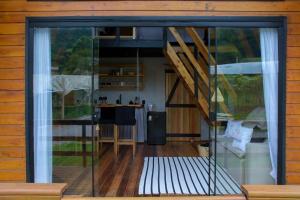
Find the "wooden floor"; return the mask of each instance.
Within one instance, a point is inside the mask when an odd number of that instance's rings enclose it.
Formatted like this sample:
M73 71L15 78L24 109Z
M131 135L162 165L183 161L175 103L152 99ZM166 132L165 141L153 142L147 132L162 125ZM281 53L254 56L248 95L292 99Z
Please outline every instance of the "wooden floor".
M92 194L92 167L90 166L85 167L85 168L81 166L55 166L53 169L53 182L56 183L67 183L67 189L65 192L66 195L74 195L87 196L91 196Z
M137 196L139 181L143 167L143 163L144 157L151 156L197 156L197 150L192 143L186 142L170 142L165 145L150 145L138 144L136 155L133 159L132 154L132 150L130 147L122 146L120 150L120 154L118 157L114 156L112 146L107 146L104 148L96 170L95 171L95 176L96 180L95 185L95 191L98 196L107 196L111 197L116 196Z
M119 156L115 156L112 144L107 144L103 145L99 158L94 164L94 188L95 196L102 196L113 197L128 196L126 197L138 196L138 191L139 181L143 166L144 157L151 156L197 156L198 154L195 144L188 142L169 142L165 145L156 145L138 144L136 154L134 158L132 156L132 148L128 146L121 146ZM54 171L58 177L64 177L64 179L59 182L68 182L68 188L65 194L68 195L92 196L92 166L84 168L80 167L69 167L56 167Z

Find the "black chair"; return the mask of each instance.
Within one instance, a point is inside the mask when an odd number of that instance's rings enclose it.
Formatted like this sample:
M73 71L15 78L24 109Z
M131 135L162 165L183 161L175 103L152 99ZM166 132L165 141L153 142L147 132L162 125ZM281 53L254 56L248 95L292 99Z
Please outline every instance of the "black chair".
M136 126L135 111L135 107L127 106L118 106L120 107L116 107L115 114L115 121L114 136L116 141L115 146L115 151L118 156L119 146L122 145L132 145L133 149L133 156L135 155L136 149ZM131 126L131 138L127 139L123 139L119 138L119 126Z
M98 127L99 133L99 149L101 149L103 143L115 143L114 137L111 137L103 136L104 131L104 127L110 126L114 126L112 127L115 128L115 107L101 107L100 110L100 117L98 121L98 123L99 129Z

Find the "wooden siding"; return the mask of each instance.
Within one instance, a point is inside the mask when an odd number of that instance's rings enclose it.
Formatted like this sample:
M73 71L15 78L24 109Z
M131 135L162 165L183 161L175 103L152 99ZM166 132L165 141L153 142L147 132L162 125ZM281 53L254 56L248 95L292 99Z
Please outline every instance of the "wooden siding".
M96 1L77 2L75 1L67 2L55 2L51 1L47 2L29 2L25 0L0 0L0 109L0 161L0 181L25 181L25 156L24 101L25 97L24 88L24 66L25 64L24 53L25 16L118 16L122 15L143 16L280 16L288 16L287 83L287 158L287 183L300 183L300 89L300 1L296 0L278 1L274 2L270 1L248 1L186 1L183 3L179 1Z

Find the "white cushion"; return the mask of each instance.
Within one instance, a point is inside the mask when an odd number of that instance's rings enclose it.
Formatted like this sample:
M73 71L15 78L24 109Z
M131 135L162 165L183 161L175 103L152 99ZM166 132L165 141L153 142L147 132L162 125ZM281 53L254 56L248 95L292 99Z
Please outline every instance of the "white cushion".
M225 129L225 134L223 134L227 137L234 137L232 136L237 135L240 133L238 133L242 123L242 121L239 121L229 120L227 124L226 131Z
M246 146L251 140L253 132L253 128L249 128L241 126L240 125L239 132L239 133L233 136L234 139L232 143L232 146L244 152L246 151Z
M232 144L232 148L233 147L243 152L247 151L246 150L246 145L248 145L242 142L237 140L233 140Z
M241 141L246 141L250 142L253 132L253 128L251 128L245 127L241 125L238 129L238 131L235 131L233 132L231 137L236 140Z

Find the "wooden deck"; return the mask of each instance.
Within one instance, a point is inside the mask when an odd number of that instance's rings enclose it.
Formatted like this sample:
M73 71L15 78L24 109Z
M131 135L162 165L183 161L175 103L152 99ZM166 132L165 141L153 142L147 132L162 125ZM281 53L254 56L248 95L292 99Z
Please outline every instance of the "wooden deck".
M90 166L86 166L88 167L84 168L81 166L60 166L54 168L53 177L54 175L53 181L56 182L62 183L66 183L68 184L67 189L65 192L66 195L72 195L91 196L92 194L92 167Z

